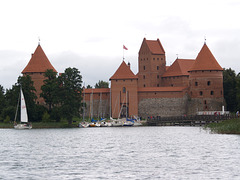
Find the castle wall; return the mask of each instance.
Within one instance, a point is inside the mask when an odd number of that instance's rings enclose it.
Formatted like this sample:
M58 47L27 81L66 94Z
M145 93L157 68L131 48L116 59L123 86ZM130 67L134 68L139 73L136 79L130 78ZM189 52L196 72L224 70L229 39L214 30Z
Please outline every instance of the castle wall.
M162 86L165 87L171 86L176 87L182 87L187 86L185 87L189 86L189 77L187 76L175 76L171 77L162 77Z
M184 91L180 92L148 92L138 93L139 95L138 112L138 116L144 118L142 119L146 119L151 116L155 117L158 116L164 117L173 116L179 116L186 115L188 110L187 111L187 106L188 98Z
M225 105L223 96L222 98L192 98L188 100L188 110L187 114L190 115L196 115L196 112L199 111L221 111L223 106Z
M142 99L139 103L138 109L139 111L139 117L143 117L141 118L146 119L149 117L155 117L160 116L160 117L179 116L186 115L187 113L187 98L185 97L181 97L183 98L152 98Z

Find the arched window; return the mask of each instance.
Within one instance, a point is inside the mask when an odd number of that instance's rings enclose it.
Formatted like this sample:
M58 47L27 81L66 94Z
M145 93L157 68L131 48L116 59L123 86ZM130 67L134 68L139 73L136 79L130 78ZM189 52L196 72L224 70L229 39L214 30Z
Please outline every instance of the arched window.
M214 91L210 91L212 92L209 94L214 95Z
M123 87L123 93L126 93L126 89L127 88Z
M207 84L209 87L211 85L211 81L208 81Z
M201 97L203 94L203 92L201 91L199 93Z

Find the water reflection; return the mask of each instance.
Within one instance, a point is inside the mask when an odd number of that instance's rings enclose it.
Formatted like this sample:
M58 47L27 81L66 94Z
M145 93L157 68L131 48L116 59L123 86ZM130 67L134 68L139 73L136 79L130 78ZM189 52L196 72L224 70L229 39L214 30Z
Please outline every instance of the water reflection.
M198 127L132 127L128 128L121 127L119 128L100 128L66 129L45 129L25 131L18 131L11 129L1 129L0 168L0 177L4 179L89 179L239 179L240 140L240 136L236 135L228 135L210 134L206 131Z

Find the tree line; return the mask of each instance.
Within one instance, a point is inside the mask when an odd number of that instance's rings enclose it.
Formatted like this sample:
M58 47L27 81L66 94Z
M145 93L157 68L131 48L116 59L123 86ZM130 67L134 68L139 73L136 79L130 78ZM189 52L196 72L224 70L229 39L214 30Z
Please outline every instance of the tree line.
M82 77L79 70L76 68L67 68L63 73L58 76L57 77L57 73L52 70L47 70L44 74L45 79L42 88L41 86L42 93L39 95L45 100L45 105L41 105L36 102L37 98L34 83L29 75L23 76L19 76L16 83L9 89L4 90L3 86L0 85L0 121L10 122L14 120L16 110L20 92L20 88L22 88L24 95L26 103L29 118L31 122L36 122L41 121L45 119L51 119L59 122L62 118L66 119L71 126L73 117L79 117L82 112L82 108L84 105L82 101ZM100 81L94 86L97 88L108 87L108 82ZM20 118L18 115L18 120Z

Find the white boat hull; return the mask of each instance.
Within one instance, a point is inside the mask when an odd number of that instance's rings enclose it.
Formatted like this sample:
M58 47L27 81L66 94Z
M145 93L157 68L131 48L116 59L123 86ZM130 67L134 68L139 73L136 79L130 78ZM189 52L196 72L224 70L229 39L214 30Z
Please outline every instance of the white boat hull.
M81 128L85 128L89 127L89 123L83 122L81 123L79 123L79 127Z
M16 124L18 125L14 125L15 130L16 129L21 129L19 130L24 129L32 129L32 125L30 124Z

